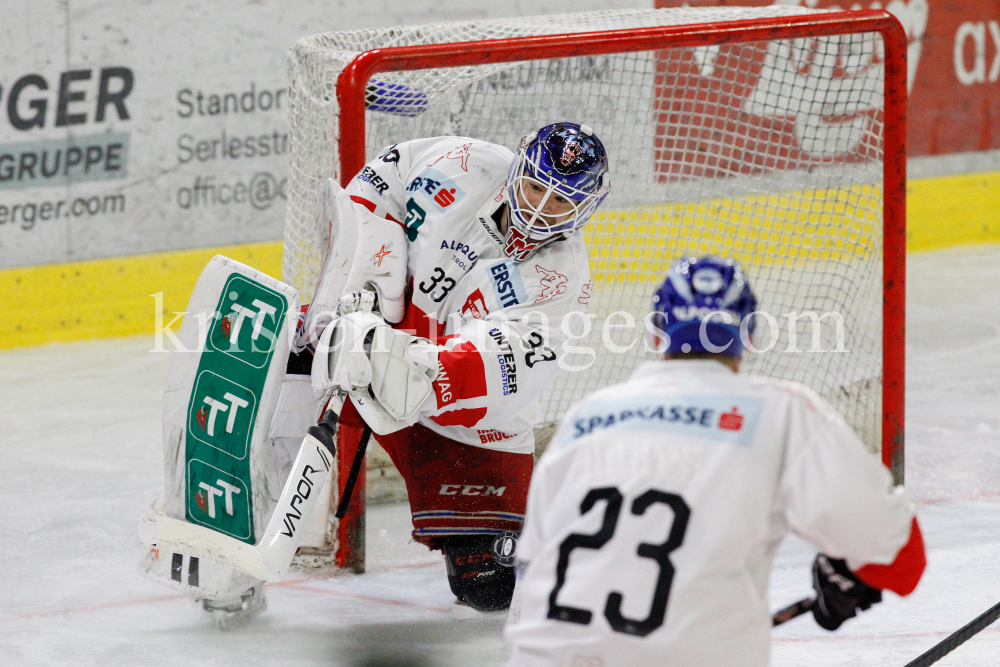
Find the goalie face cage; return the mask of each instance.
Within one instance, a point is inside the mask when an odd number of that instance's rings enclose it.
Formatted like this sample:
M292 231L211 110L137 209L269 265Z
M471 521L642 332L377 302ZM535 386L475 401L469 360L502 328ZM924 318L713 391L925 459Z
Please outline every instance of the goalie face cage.
M624 380L641 360L655 356L641 340L651 296L673 259L685 253L732 257L743 264L760 303L758 351L743 358L747 371L804 382L830 401L902 483L905 315L905 186L906 36L895 17L881 10L827 13L780 6L764 8L713 8L609 12L319 35L299 42L290 56L290 165L284 277L308 298L315 283L320 251L311 211L321 182L333 172L345 186L383 147L409 139L450 134L476 137L515 148L521 135L560 119L592 125L610 151L612 191L601 211L583 228L591 259L592 289L588 305L597 326L573 345L597 350L577 357L582 371L564 372L542 400L543 423L555 423L571 403L593 389ZM456 43L463 27L480 40ZM493 34L529 36L482 39ZM596 31L609 25L638 27Z

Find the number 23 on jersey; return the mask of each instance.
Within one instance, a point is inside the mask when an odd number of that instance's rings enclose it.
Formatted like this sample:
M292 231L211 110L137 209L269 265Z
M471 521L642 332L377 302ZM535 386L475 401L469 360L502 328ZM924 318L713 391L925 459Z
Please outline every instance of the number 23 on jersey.
M672 552L681 546L690 516L690 508L679 495L650 488L632 501L630 511L632 515L641 516L654 504L663 504L671 507L673 518L666 540L658 545L642 541L635 550L639 557L653 559L659 566L659 573L654 585L651 609L645 618L635 620L622 614L623 593L612 591L607 597L603 613L615 632L645 637L663 625L675 570L669 557ZM547 617L554 620L589 625L593 617L593 611L559 604L558 596L565 583L572 552L577 549L601 549L613 541L624 501L623 495L615 486L590 489L580 505L581 516L590 512L599 501L605 503L601 528L593 534L571 533L560 543L556 574L556 583L549 596Z

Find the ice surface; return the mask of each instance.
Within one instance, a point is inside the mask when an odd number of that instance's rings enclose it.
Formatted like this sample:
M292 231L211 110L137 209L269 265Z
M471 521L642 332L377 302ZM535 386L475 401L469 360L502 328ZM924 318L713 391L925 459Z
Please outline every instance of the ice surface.
M137 516L162 489L159 403L169 360L145 337L38 347L0 353L0 660L1 666L268 665L360 665L371 651L422 656L422 665L500 665L508 652L501 638L502 618L457 622L451 615L452 600L440 557L409 541L408 511L401 504L371 508L368 517L368 574L315 580L298 574L268 588L269 609L247 627L224 633L183 597L138 576ZM929 552L929 568L917 591L905 600L887 593L885 602L831 634L818 628L809 617L794 620L774 632L773 665L903 665L1000 600L1000 265L1000 247L984 247L915 255L909 258L907 417L907 487L917 502ZM808 570L814 551L803 541L789 538L779 551L770 588L774 609L810 593ZM1000 621L942 660L939 665L987 665L1000 663Z

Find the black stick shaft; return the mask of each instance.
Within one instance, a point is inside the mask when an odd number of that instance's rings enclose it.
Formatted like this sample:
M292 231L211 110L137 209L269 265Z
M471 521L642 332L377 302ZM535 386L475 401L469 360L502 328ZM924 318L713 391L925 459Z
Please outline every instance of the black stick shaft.
M914 660L908 663L905 667L927 667L936 662L995 621L1000 615L1000 604L998 604L981 615Z
M772 620L773 626L777 626L806 613L810 611L816 602L815 598L810 597L798 601L774 613Z
M347 511L354 489L355 485L361 469L369 440L372 432L370 428L366 423L361 437L342 496L335 514L336 518L340 519L344 517Z

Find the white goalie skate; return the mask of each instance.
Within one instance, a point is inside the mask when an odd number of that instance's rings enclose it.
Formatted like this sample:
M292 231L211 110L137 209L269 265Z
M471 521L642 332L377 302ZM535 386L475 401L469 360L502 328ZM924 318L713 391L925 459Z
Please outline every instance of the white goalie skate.
M236 597L224 600L201 600L202 608L211 614L219 629L228 630L243 626L255 617L267 609L266 595L263 582Z

